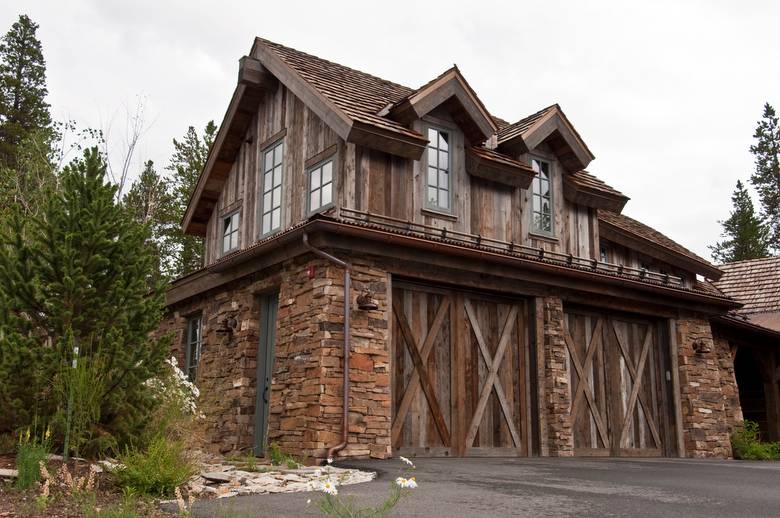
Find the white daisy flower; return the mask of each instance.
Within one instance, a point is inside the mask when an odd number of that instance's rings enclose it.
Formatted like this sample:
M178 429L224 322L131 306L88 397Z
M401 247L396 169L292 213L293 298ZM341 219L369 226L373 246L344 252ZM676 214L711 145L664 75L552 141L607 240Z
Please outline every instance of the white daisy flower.
M338 494L338 490L337 490L336 485L332 480L328 479L321 484L321 491L334 496Z
M411 478L407 480L407 484L406 487L410 489L414 489L418 487L418 485L415 479L415 477L411 477Z
M329 465L333 463L333 458L329 458L328 457L327 462Z

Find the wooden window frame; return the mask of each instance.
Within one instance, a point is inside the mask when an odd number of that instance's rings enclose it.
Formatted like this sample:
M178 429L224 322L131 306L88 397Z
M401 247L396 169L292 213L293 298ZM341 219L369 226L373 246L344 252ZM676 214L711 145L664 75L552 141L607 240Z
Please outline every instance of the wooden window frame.
M261 238L269 236L281 230L283 226L283 213L282 209L284 196L284 178L285 174L284 167L284 155L285 139L283 135L261 149L260 154L260 175L258 188L259 192L258 229L259 229L258 236ZM265 188L265 180L266 174L271 173L276 169L277 165L272 164L270 171L265 171L265 161L267 153L273 153L278 146L282 146L282 156L280 164L279 162L281 180L279 186L280 190L278 210L279 210L279 224L275 228L273 225L273 211L277 209L273 204L273 192L275 188L272 180L271 191L271 210L266 213L271 214L270 229L264 232L263 227L263 219L266 214L264 198L266 193Z
M337 162L337 154L334 153L306 168L306 179L307 185L306 194L306 207L308 216L330 209L335 205L336 190ZM322 167L329 162L331 163L331 179L329 183L331 184L331 200L326 204L322 204L315 209L311 208L311 196L313 188L311 182L312 174L315 170L320 169L320 182L318 188L320 191L320 204L322 201L322 190L323 186L328 184L322 182Z
M531 155L529 159L532 169L534 161L548 164L548 170L549 195L550 213L550 229L547 230L535 227L535 220L534 197L538 195L541 199L545 198L539 193L537 194L534 189L534 180L536 180L536 174L530 188L530 198L529 202L530 206L530 233L547 238L555 238L555 208L554 183L553 179L554 173L554 166L553 161L543 157L535 155ZM544 215L541 211L539 214Z
M231 211L222 216L221 221L222 223L220 237L220 255L222 256L233 251L240 249L241 245L241 236L240 232L241 224L241 207ZM230 218L232 226L232 217L238 214L238 222L236 230L231 230L230 234L236 233L237 234L235 246L225 250L225 221Z
M435 147L431 147L431 142L427 144L421 165L422 173L424 177L424 191L423 195L424 199L423 208L425 210L450 216L454 215L453 201L454 197L453 192L453 177L454 169L453 165L452 138L453 132L451 129L434 124L428 123L424 125L424 134L427 136L430 130L437 131L437 142ZM439 191L445 190L439 186L438 178L439 172L445 170L438 167L438 155L440 151L445 151L438 147L438 139L441 133L446 134L449 138L448 148L446 151L448 158L448 162L446 171L448 184L446 189L447 193L447 201L448 207L443 207L436 203L431 202L428 195L429 187L429 154L435 148L437 155L437 163L435 167L437 174L437 183L434 187L437 191L437 199L438 201Z
M187 316L187 322L185 348L185 372L192 382L196 381L198 367L202 352L203 340L203 332L202 313L197 313ZM197 322L197 337L193 340L193 323ZM195 347L195 360L193 363L192 352L193 344Z

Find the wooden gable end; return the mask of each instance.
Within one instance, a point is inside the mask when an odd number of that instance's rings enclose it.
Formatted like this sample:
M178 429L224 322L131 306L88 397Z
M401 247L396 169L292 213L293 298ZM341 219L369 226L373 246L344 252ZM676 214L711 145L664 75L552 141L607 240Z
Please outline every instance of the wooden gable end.
M518 155L528 152L546 143L560 160L562 165L570 172L579 171L586 168L595 157L558 105L554 105L528 127L518 132L513 132L508 138L502 138L503 131L499 133L497 149L511 155Z
M497 129L493 119L468 83L457 68L453 67L441 75L391 107L387 114L391 119L407 125L422 118L435 109L442 108L447 111L462 130L467 140L473 144L482 143L496 133Z

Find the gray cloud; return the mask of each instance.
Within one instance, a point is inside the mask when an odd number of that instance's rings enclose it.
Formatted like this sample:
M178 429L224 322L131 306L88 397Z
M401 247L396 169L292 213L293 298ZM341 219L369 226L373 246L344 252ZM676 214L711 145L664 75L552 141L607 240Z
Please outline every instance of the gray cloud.
M235 83L238 58L247 52L255 34L411 86L418 86L456 62L493 113L511 121L558 101L596 155L591 171L632 198L625 211L705 256L720 230L717 220L727 217L735 180L748 178L753 165L748 149L764 101L780 103L780 72L775 64L778 47L775 28L780 9L776 2L523 2L302 2L88 1L10 1L0 13L0 26L4 31L22 11L38 22L48 66L50 100L55 118L71 118L95 128L113 121L111 141L120 147L125 107L141 96L147 100L146 120L151 124L139 147L138 163L151 157L162 169L171 153L171 139L182 135L188 125L203 126L209 119L221 120Z

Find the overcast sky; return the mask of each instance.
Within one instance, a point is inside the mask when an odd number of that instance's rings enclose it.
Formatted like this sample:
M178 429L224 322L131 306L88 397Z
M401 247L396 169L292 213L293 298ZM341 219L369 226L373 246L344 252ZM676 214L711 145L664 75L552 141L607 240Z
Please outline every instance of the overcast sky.
M780 104L779 30L780 2L660 1L646 2L468 1L359 2L235 1L60 1L5 1L0 12L0 26L4 33L22 12L40 24L39 34L47 62L49 95L54 119L73 119L83 126L110 129L109 140L118 150L125 136L125 112L144 98L147 129L136 156L135 173L143 160L152 159L162 170L172 152L171 139L182 135L190 124L201 128L209 120L221 121L236 82L238 58L247 53L256 35L413 87L420 86L456 62L490 112L511 122L557 101L596 155L588 170L632 198L623 212L654 227L707 258L707 245L719 239L720 221L728 216L735 180L747 180L754 165L748 149L764 102Z

